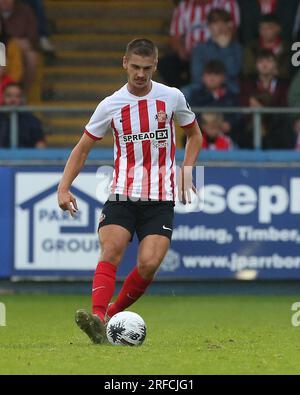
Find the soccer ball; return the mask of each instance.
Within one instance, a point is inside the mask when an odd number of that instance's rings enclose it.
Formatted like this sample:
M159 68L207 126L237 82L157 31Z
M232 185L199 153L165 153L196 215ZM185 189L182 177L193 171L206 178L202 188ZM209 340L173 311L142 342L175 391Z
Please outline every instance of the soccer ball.
M108 323L106 331L108 341L114 345L121 345L138 346L142 344L145 339L146 335L146 325L144 321L138 314L133 312L126 311L118 313L111 318Z

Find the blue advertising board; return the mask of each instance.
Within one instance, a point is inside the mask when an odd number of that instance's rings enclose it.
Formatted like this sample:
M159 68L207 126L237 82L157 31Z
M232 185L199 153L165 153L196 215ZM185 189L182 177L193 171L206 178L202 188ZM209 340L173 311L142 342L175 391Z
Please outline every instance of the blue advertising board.
M191 207L176 203L172 243L157 275L159 279L300 279L300 173L298 168L286 167L205 167L204 189L201 193L201 198L194 198ZM101 210L106 199L107 181L98 171L96 167L87 166L73 184L73 192L78 200L79 212L77 218L73 219L57 207L56 194L57 187L62 171L62 167L22 167L0 170L1 184L8 193L1 195L1 234L5 234L7 248L1 262L0 274L2 278L10 269L10 274L23 276L44 275L75 276L92 275L100 254L96 230ZM136 263L137 249L136 237L128 248L118 273L118 277L124 277ZM3 205L9 208L4 211Z
M1 242L0 265L0 278L6 277L10 276L12 269L12 256L13 248L12 250L13 240L13 223L12 219L14 215L13 211L14 207L13 186L13 179L11 169L6 167L0 167L0 183L1 187L0 196L0 228Z

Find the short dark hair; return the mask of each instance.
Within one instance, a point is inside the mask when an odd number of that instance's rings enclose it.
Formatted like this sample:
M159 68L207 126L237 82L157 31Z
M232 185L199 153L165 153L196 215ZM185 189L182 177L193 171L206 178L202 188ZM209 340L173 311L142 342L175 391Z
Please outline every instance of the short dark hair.
M273 23L278 25L281 26L280 20L279 19L275 14L269 13L270 14L265 14L261 16L259 23L259 24L266 23Z
M210 24L219 21L227 22L231 22L232 20L231 14L225 10L220 8L215 8L210 11L207 17L208 24Z
M203 73L213 74L222 75L220 74L225 74L225 68L224 63L218 60L211 60L205 64L203 71Z
M255 55L255 60L257 61L263 59L268 59L272 58L275 62L277 62L277 58L275 54L272 51L272 50L264 48L262 48L258 50Z
M158 49L156 45L151 41L147 39L143 38L141 39L135 39L131 41L127 44L125 55L127 57L131 54L135 54L140 56L147 57L153 56L157 58L158 56Z

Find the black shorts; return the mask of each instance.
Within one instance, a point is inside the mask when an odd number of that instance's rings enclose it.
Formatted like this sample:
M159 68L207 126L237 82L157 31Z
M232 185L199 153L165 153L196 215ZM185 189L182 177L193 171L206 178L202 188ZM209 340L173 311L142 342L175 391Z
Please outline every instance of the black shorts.
M140 200L135 202L129 200L125 201L115 201L107 200L103 207L98 229L106 225L119 225L127 229L131 234L131 239L132 241L135 231L140 242L146 235L161 235L165 236L171 240L173 227L174 207L174 201L149 201L145 202Z

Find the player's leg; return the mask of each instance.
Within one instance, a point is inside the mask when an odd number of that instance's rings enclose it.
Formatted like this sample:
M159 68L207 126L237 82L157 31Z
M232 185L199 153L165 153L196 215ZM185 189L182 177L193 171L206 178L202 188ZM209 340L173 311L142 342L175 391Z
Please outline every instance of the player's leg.
M131 233L126 229L118 225L108 225L99 229L99 237L101 248L101 256L94 275L92 293L92 314L82 309L77 311L75 318L77 324L90 338L95 344L100 344L106 341L106 331L104 319L108 305L114 293L117 268L126 249L127 245L131 238Z
M103 322L106 313L107 307L114 293L117 269L120 263L128 244L131 239L132 235L129 230L119 225L107 225L99 229L99 240L101 248L101 256L94 275L92 290L92 306L93 314L96 314Z
M108 319L117 313L124 310L131 305L143 295L148 287L152 282L156 272L167 252L170 244L169 238L159 235L147 235L140 243L138 253L137 264L128 276L127 276L116 300L113 304L109 306L107 314Z
M169 247L172 233L172 227L174 211L173 204L171 203L160 203L154 206L141 206L139 218L136 230L140 243L138 253L138 260L137 265L127 277L117 299L113 304L109 306L107 313L108 318L130 306L133 303L143 294L152 281L155 273L162 261Z
M84 310L78 310L75 317L76 323L90 338L95 343L103 343L105 340L105 332L104 319L108 304L114 292L116 275L117 269L128 244L132 237L134 227L133 218L130 211L126 206L114 203L108 201L104 206L98 231L101 250L101 255L94 275L92 291L92 314Z

